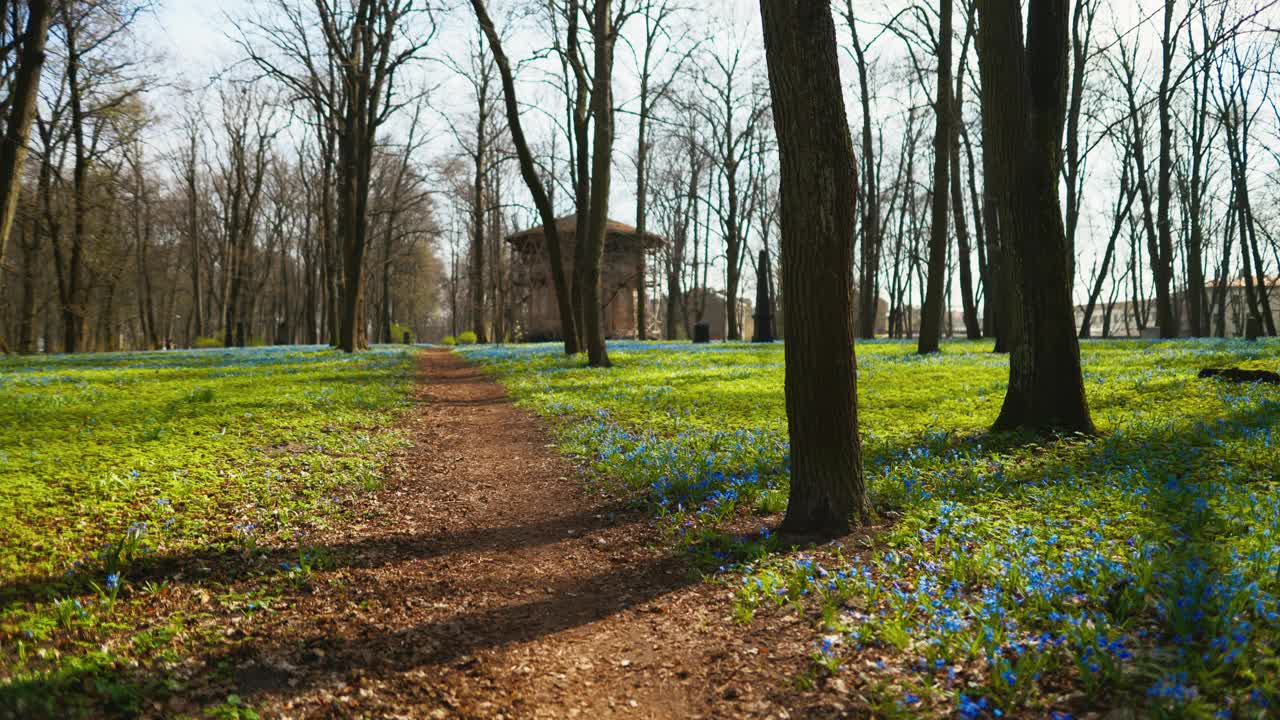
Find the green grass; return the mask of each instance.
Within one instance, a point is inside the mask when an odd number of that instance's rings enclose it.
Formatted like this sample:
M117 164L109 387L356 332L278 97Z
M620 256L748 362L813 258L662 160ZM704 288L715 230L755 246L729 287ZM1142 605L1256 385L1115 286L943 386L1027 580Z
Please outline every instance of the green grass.
M826 547L802 556L779 554L766 526L785 505L788 469L781 347L614 345L612 370L592 370L548 347L462 350L497 373L523 405L555 420L564 450L583 458L603 484L624 490L659 517L672 537L707 571L739 586L735 618L748 623L761 612L800 612L814 627L814 663L803 684L849 674L880 715L989 717L999 710L1060 717L1116 706L1130 706L1156 717L1266 717L1280 697L1280 389L1196 380L1199 368L1220 365L1275 368L1280 362L1280 344L1216 341L1085 343L1083 351L1086 388L1100 436L1040 443L1029 437L987 434L1003 396L1008 362L979 343L949 343L938 357L919 358L906 343L859 344L859 410L869 491L879 518L873 549L846 556Z
M385 348L349 356L322 348L288 348L104 354L0 359L0 654L0 705L36 701L26 712L62 715L111 713L128 714L142 696L157 691L120 669L139 658L161 658L182 628L153 627L130 636L130 624L116 621L146 607L150 596L165 595L167 579L156 567L165 560L191 584L202 566L229 554L253 563L261 548L292 548L307 531L321 528L351 510L355 498L380 486L385 455L405 441L399 433L383 431L409 402L413 363L409 349ZM314 559L300 548L280 583L284 587L309 574ZM251 710L230 703L229 708L248 716ZM217 592L218 578L208 578L208 586Z

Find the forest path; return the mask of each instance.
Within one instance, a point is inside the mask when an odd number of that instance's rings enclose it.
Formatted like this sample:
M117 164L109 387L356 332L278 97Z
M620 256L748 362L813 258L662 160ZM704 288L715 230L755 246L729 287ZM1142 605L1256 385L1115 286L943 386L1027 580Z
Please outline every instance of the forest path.
M585 491L574 467L556 451L537 421L511 404L500 385L450 352L429 349L421 354L416 406L406 421L415 443L393 466L390 481L361 520L336 532L337 567L270 629L268 643L251 643L239 656L238 689L269 717L612 718L786 717L787 677L803 664L805 649L797 642L779 659L780 649L767 647L760 631L746 631L729 620L729 588L694 581L684 560L665 547L644 517Z

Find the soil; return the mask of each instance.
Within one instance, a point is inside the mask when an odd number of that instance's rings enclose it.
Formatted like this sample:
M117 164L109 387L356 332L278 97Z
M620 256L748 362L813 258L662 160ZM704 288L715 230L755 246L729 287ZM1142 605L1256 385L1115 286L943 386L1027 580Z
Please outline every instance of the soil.
M794 680L808 669L814 628L791 612L777 612L744 627L731 620L732 587L699 578L642 514L627 510L617 499L587 489L582 472L558 452L537 420L512 405L499 385L449 352L430 350L421 354L417 404L407 419L414 445L392 464L390 479L358 521L327 533L323 543L335 549L332 568L321 573L310 591L267 617L226 659L234 663L236 691L266 717L545 718L785 718L846 716L861 704L840 686L800 692Z

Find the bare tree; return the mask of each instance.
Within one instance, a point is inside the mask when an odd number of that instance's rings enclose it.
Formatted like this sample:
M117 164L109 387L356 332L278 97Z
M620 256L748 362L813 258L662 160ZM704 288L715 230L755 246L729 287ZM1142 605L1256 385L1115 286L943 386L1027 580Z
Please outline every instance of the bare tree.
M720 191L706 201L710 210L716 214L725 249L726 339L741 340L741 320L738 316L738 297L742 271L747 256L746 245L752 213L750 202L753 195L749 175L752 157L759 149L759 132L761 123L768 112L768 104L750 78L744 83L743 49L739 46L724 56L708 52L707 60L698 64L695 86L697 97L689 107L700 117L705 134L699 143Z
M1101 262L1093 272L1093 282L1083 312L1078 336L1082 339L1090 337L1093 314L1111 270L1118 239L1122 233L1130 216L1137 192L1133 177L1134 173L1133 150L1126 134L1119 134L1117 143L1122 154L1121 173L1118 190L1112 213L1112 226Z
M671 0L642 0L637 10L643 21L642 45L640 50L639 71L640 90L638 99L637 124L637 148L635 158L636 188L636 230L642 238L648 233L649 187L651 179L650 158L653 115L655 108L665 97L692 53L692 48L681 51L677 39L671 35L671 23L681 7ZM647 263L648 253L642 249L637 268L637 339L646 340L648 332ZM680 53L661 78L654 77L659 65L675 53Z
M251 314L247 307L254 296L248 289L257 268L253 254L263 202L263 192L276 135L280 132L268 107L262 99L248 89L233 86L222 89L222 128L227 142L218 161L218 175L213 186L218 199L223 252L223 282L222 329L224 347L243 346L252 335Z
M508 126L518 155L521 175L533 199L543 225L544 238L550 262L552 279L557 299L566 354L573 355L579 353L578 330L570 296L570 288L562 260L561 242L554 212L546 186L541 180L523 129L512 70L498 33L488 13L483 0L471 0L471 5L492 52L502 81Z
M469 83L475 105L474 126L466 131L453 121L450 113L445 113L444 118L452 134L472 163L472 178L470 200L471 255L470 270L470 327L480 343L487 342L487 326L485 317L486 239L485 231L487 214L485 178L490 174L489 164L493 156L491 148L501 128L495 123L497 66L481 32L479 37L468 43L465 65L453 58L444 61L454 74Z
M250 22L239 43L248 57L265 75L278 81L291 94L290 100L311 109L316 125L332 130L335 137L337 213L335 227L341 262L336 346L349 353L367 344L360 326L364 302L364 259L368 245L370 176L378 131L406 103L404 96L396 92L401 70L416 60L434 37L435 25L431 8L409 0L317 0L307 9L286 0L272 0L269 9ZM250 32L262 45L250 41Z
M863 210L860 227L861 245L861 262L858 282L859 292L858 305L858 335L865 339L875 338L878 308L877 286L884 234L884 229L881 224L878 167L873 139L872 104L867 53L869 43L864 44L860 39L852 0L846 0L844 19L850 31L853 56L858 77L862 115L861 136L860 180L859 187Z

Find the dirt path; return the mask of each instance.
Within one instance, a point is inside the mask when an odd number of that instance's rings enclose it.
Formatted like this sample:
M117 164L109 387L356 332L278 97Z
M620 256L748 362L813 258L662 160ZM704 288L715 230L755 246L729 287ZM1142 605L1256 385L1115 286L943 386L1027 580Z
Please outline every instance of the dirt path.
M410 420L415 442L361 521L324 540L335 556L313 591L262 628L232 656L239 691L268 716L587 718L787 717L795 699L787 680L802 667L807 647L780 641L766 626L744 631L729 620L728 588L694 581L683 561L665 548L645 518L585 492L573 466L557 454L537 421L509 404L501 387L451 354L429 350L422 355L418 405ZM808 711L791 709L790 716L808 717Z

